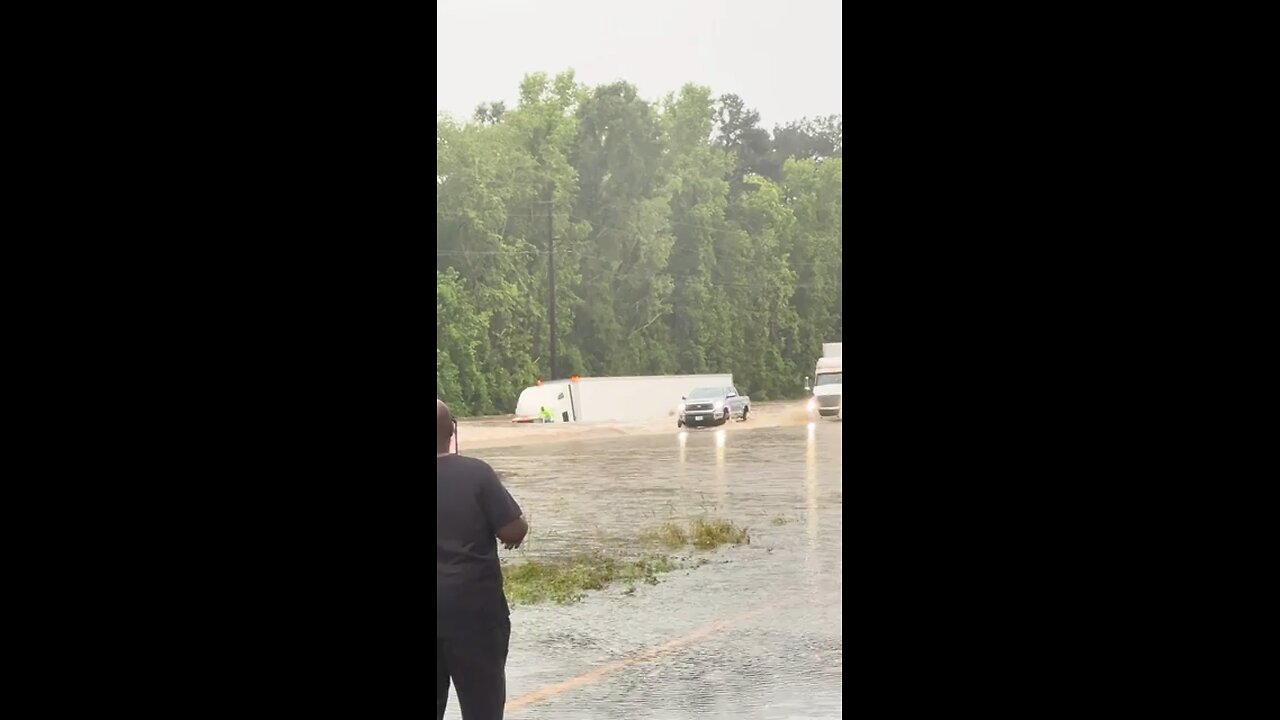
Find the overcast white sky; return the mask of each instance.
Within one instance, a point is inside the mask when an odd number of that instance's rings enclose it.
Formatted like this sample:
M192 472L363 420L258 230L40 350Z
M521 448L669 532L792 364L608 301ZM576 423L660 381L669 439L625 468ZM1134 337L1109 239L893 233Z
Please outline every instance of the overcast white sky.
M437 0L437 110L465 120L482 101L505 100L510 108L515 105L520 79L528 72L543 71L551 75L572 68L580 82L595 85L621 79L635 84L643 96L653 101L691 81L711 87L714 94L736 93L759 112L766 129L801 117L842 113L842 0L546 0Z

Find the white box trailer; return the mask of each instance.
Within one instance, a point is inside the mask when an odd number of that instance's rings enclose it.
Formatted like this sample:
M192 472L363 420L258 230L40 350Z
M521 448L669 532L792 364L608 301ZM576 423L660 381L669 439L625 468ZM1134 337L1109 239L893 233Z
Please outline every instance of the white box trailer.
M516 418L538 418L543 406L551 408L554 422L644 422L672 418L683 398L696 387L733 385L732 374L706 374L700 375L601 377L548 381L521 391L516 408Z

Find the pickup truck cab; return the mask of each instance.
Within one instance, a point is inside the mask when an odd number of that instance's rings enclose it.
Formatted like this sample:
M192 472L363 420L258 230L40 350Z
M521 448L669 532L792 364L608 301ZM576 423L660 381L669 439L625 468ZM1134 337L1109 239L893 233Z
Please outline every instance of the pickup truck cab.
M677 414L677 427L689 426L693 427L723 425L733 418L745 421L749 413L750 397L739 394L734 386L716 386L696 388L683 398Z

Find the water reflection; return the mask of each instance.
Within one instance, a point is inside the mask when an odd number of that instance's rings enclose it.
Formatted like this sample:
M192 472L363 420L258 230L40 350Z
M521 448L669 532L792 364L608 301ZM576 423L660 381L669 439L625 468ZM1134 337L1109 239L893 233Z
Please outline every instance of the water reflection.
M807 428L807 435L805 465L806 507L807 511L807 537L811 548L816 547L818 532L818 497L816 423L810 422Z
M728 488L727 484L725 454L726 450L726 431L722 428L715 432L715 481L717 496L717 506L722 507L727 497Z

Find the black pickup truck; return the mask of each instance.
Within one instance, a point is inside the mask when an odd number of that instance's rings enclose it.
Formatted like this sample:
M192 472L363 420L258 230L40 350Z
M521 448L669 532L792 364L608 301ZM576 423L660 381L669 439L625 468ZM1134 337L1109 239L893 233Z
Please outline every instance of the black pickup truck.
M745 422L749 413L750 397L739 394L734 386L696 388L684 397L677 418L677 427L688 426L692 427L722 425L735 417Z

